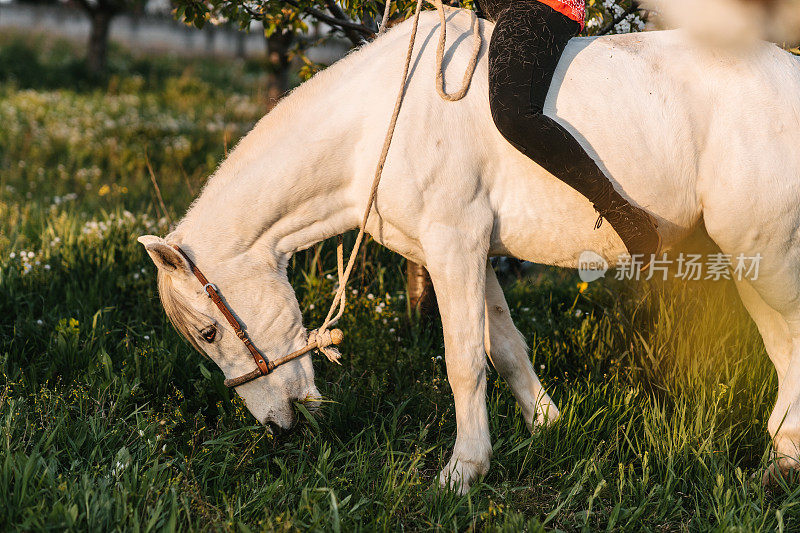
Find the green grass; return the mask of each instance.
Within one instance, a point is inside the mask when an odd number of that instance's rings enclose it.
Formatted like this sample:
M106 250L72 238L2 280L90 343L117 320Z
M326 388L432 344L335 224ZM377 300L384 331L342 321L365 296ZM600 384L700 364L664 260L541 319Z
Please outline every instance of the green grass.
M776 392L776 378L756 331L728 284L688 285L597 283L580 295L574 273L541 268L534 277L508 282L507 292L516 323L531 344L535 368L562 410L562 420L534 435L528 433L508 388L490 371L488 397L494 453L491 473L463 498L437 488L434 480L447 459L455 437L454 410L445 372L440 327L408 314L400 259L373 244L368 247L362 275L354 280L342 367L315 360L318 383L327 400L319 417L309 417L291 434L275 439L255 424L241 402L222 385L222 376L171 329L157 299L153 265L133 238L144 232L166 233L168 223L157 209L144 155L152 162L172 218L180 214L229 146L260 116L260 80L239 64L176 62L157 58L155 66L117 72L105 85L87 87L3 85L0 93L0 530L364 530L754 531L800 529L800 491L792 486L766 493L757 481L769 446L766 424ZM328 244L294 258L291 274L308 325L321 320L334 283L333 246Z

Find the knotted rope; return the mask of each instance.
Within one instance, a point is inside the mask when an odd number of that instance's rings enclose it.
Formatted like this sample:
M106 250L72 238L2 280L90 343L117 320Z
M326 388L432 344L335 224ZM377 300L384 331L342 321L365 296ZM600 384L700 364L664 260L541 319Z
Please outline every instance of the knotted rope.
M407 80L414 49L420 15L425 0L418 0L416 6L411 34L399 90L371 187L369 197L352 251L345 268L344 263L343 239L339 236L337 247L337 265L339 285L327 315L321 326L309 335L308 345L314 344L330 361L338 363L341 355L337 349L333 347L328 329L337 323L344 313L346 305L345 290L365 234L367 222L376 198L378 188L389 151L400 112L405 97ZM446 40L446 22L445 9L441 0L432 0L439 12L440 24L439 42L437 49L437 71L436 75L437 91L444 100L454 102L463 99L467 93L476 68L482 43L479 21L476 15L472 13L472 25L474 40L472 55L464 76L460 90L452 94L448 94L445 88L443 62ZM385 11L379 34L386 30L389 17L391 0L387 0Z

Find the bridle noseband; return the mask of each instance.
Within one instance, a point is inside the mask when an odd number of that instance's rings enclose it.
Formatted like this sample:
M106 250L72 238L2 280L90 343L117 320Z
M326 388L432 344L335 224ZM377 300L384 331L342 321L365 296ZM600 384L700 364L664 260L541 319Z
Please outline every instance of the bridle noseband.
M268 374L278 367L315 349L340 344L343 339L343 332L338 329L333 329L320 336L313 333L309 337L308 346L272 361L263 356L253 344L246 332L230 308L221 297L218 287L210 282L183 250L177 245L171 245L186 260L193 274L203 286L203 291L214 303L252 356L258 368L251 372L236 378L226 379L224 383L226 387L234 388Z

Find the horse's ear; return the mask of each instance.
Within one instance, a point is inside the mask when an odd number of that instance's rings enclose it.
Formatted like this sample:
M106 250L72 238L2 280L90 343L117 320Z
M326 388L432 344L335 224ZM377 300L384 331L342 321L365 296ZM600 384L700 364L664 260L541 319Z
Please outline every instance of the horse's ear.
M167 245L163 238L151 235L146 235L138 238L138 242L142 244L158 268L172 274L180 273L189 275L191 273L191 269L186 259L171 246Z

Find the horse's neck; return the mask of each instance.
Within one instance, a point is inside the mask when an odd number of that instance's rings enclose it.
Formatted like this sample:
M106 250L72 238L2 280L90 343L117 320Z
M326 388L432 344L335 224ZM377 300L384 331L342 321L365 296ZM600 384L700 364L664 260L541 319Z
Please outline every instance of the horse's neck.
M174 232L174 238L188 247L196 258L217 264L246 253L257 253L270 262L280 263L293 253L331 236L345 232L358 224L354 206L348 205L344 194L351 177L337 154L350 153L347 135L331 136L331 125L326 119L321 99L302 94L295 94L259 122L221 165ZM336 124L343 131L347 131L348 124Z

